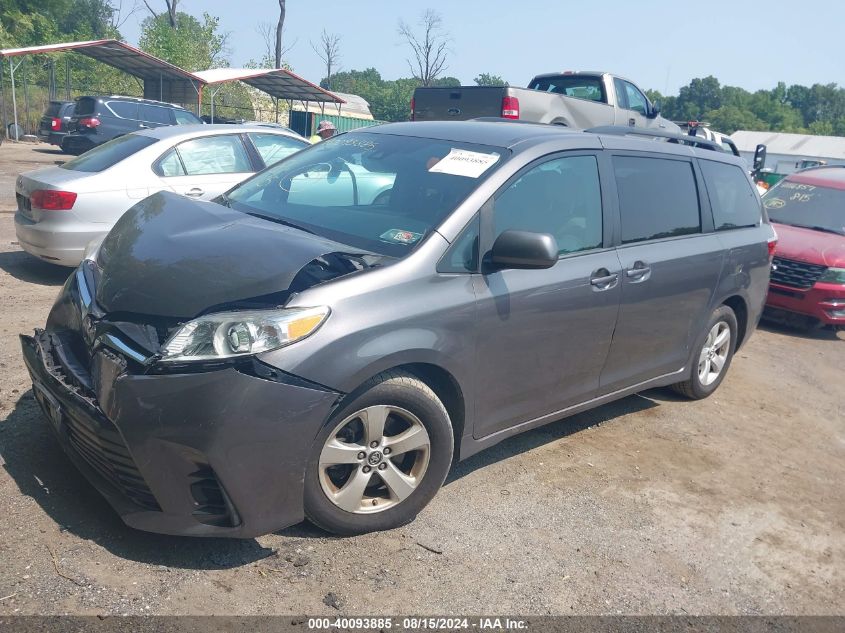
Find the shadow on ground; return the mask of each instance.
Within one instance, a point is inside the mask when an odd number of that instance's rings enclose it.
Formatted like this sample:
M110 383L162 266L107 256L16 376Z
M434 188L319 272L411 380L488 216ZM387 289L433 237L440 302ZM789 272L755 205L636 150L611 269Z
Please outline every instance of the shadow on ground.
M43 261L23 251L13 251L11 252L0 252L0 268L20 281L48 286L61 286L67 278L73 271L73 269L52 264Z
M61 156L69 160L74 156L67 154L58 148L40 148L34 148L34 151L39 153L52 155Z
M240 567L273 555L274 550L261 546L255 539L232 539L176 537L142 532L125 526L106 501L83 477L64 454L35 401L31 390L19 397L14 409L0 425L0 456L5 468L22 493L34 499L61 530L94 542L118 557L145 563L187 569L208 570ZM447 480L446 485L476 470L621 416L658 406L657 400L672 397L662 390L654 390L639 396L633 396L511 438L454 466ZM334 538L307 522L278 531L279 535L291 538Z
M845 332L842 331L838 332L831 328L825 327L824 328L811 326L809 327L766 319L761 321L758 327L762 330L776 334L793 337L804 338L814 340L822 340L841 341L845 340Z

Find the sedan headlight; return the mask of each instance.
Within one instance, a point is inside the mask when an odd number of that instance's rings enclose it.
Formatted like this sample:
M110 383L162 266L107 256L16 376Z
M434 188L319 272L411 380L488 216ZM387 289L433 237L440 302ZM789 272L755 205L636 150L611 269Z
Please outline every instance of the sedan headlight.
M818 279L819 282L834 283L845 284L845 269L841 268L828 268Z
M326 320L330 311L328 307L321 307L250 311L234 311L211 314L197 318L183 325L162 347L162 361L206 361L251 355L283 347L310 335Z

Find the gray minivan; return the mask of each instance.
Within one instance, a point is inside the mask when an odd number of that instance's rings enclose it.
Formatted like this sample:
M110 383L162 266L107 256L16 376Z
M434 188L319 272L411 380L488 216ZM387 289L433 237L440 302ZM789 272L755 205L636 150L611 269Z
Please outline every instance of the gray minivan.
M463 459L512 435L645 389L671 385L690 398L706 398L724 379L735 351L754 331L765 299L775 236L741 160L723 153L671 143L517 123L469 122L395 123L344 134L288 157L210 203L159 192L130 209L64 285L43 330L20 338L36 397L70 457L132 527L171 534L248 537L273 531L306 518L334 533L349 534L393 528L412 520L439 490L454 459ZM389 195L375 198L359 195L369 179L393 179Z

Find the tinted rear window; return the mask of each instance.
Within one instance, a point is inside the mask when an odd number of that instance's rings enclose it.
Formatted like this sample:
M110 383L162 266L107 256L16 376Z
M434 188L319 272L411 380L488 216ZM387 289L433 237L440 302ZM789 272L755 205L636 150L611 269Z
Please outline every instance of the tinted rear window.
M699 164L702 170L714 217L715 229L720 230L743 227L756 226L761 220L761 209L758 197L741 167L719 162L701 160Z
M49 104L47 109L44 115L51 117L58 117L62 109L63 103L61 102L56 102L54 101Z
M530 89L553 93L600 102L607 102L602 79L597 77L574 75L562 75L553 77L535 78L529 86Z
M138 103L129 102L112 101L108 103L109 108L118 116L127 119L138 120Z
M82 115L82 116L94 114L96 113L96 100L89 97L83 97L77 100L74 112L77 115Z
M696 184L691 164L687 161L640 157L614 156L613 163L620 203L622 234L622 242L627 243L692 234L700 231L700 212Z
M165 124L170 124L171 122L170 113L168 109L159 106L143 105L140 106L140 119L146 121Z
M158 139L138 135L131 134L121 136L96 147L78 157L63 164L61 168L75 171L88 172L99 172L109 168L133 154L155 143Z

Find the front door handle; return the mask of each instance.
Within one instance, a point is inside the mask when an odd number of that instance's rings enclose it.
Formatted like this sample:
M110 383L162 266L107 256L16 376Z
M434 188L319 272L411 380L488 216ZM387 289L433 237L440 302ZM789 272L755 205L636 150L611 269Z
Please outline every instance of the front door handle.
M602 291L611 289L618 283L618 273L611 273L605 268L594 271L589 281L596 291Z
M189 189L185 194L186 196L195 197L200 197L204 194L203 190L197 187L196 187Z
M645 263L641 261L636 261L633 266L633 267L626 270L626 276L633 281L644 281L650 276L651 268Z
M139 129L150 129L150 127L144 124L139 124Z

